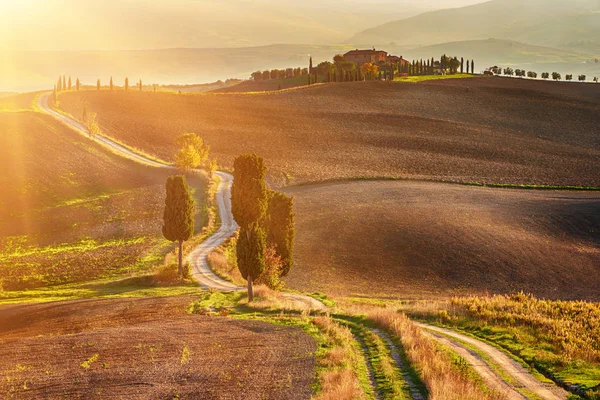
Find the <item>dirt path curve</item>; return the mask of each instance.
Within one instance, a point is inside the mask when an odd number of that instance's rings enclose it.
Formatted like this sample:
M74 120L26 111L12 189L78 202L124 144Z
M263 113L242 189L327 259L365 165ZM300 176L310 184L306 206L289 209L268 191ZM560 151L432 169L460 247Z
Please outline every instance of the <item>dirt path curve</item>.
M529 373L525 368L498 349L486 343L455 331L426 324L419 323L418 325L430 333L432 337L441 343L450 347L465 359L482 377L490 388L494 389L501 393L505 394L507 399L527 399L527 397L517 391L517 388L522 388L545 400L563 400L568 398L568 392L553 384L540 382ZM475 348L487 356L515 382L514 387L508 383L476 352L466 347L464 343Z
M237 230L238 226L233 217L231 210L231 187L233 180L233 176L225 172L220 171L215 173L220 179L220 183L216 193L216 198L222 223L218 231L195 248L186 258L192 266L193 275L203 289L215 289L223 291L241 291L246 289L218 277L210 268L207 261L208 255L228 238ZM116 154L147 166L176 170L176 168L147 158L130 150L106 137L97 135L93 140ZM86 137L90 138L89 131L81 124L70 117L60 113L50 107L49 100L51 92L39 95L37 103L41 111L51 116ZM326 306L320 301L309 296L292 293L282 293L284 297L297 304L316 310L326 310Z

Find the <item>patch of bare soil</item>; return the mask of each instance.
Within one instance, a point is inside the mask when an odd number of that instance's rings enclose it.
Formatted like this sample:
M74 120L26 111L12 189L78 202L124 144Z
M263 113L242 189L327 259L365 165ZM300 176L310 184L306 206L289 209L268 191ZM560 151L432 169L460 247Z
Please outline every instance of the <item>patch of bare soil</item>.
M28 305L6 306L0 309L0 398L101 399L170 399L177 395L183 399L304 399L310 397L313 378L315 340L298 329L277 326L257 321L243 321L224 318L187 315L183 308L193 300L188 297L94 300Z
M523 290L545 298L600 300L600 193L590 192L539 191L483 188L447 184L393 181L366 182L359 181L290 188L285 191L295 197L296 231L295 265L286 281L289 287L300 290L317 290L344 296L359 295L405 298L409 297L424 298L462 294L507 293Z
M184 95L155 93L93 91L61 94L61 108L77 117L81 115L84 105L98 114L101 126L109 135L169 161L176 150L175 137L182 132L195 132L204 138L222 165L230 167L234 157L245 152L255 152L266 157L271 173L271 182L277 185L299 182L362 176L393 176L493 183L511 183L600 186L600 95L600 85L557 85L550 91L530 89L531 83L521 79L461 79L459 83L414 84L383 82L363 82L318 85L310 88L266 94L216 94Z

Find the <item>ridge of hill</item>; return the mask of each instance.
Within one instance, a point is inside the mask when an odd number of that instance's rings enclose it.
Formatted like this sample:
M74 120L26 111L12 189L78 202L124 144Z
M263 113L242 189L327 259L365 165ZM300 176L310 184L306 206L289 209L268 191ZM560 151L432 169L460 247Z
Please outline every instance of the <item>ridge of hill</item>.
M525 2L517 0L493 0L487 2L459 8L433 11L405 19L389 22L363 31L350 38L346 42L367 45L387 45L391 43L399 45L428 45L449 42L486 39L491 38L516 40L537 45L573 49L575 44L589 52L600 54L600 3L596 0L578 0L573 2L533 0Z

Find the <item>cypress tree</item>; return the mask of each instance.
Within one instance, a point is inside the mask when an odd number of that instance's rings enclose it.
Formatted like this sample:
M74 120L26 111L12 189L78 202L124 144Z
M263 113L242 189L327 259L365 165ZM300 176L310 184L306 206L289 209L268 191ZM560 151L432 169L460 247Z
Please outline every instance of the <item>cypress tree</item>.
M461 57L460 70L461 74L465 73L464 72L464 59L465 58Z
M142 91L143 89L143 84L141 79L140 78L139 85L139 90Z
M62 80L62 86L63 90L66 90L67 88L66 81L66 77L67 76L63 75Z
M268 199L265 181L266 169L263 158L253 154L245 154L236 158L234 162L234 180L231 191L232 213L240 228L240 235L237 246L237 252L238 266L242 275L248 282L248 300L253 301L253 281L261 276L264 271L264 249L265 245L264 232L259 224L265 216L268 204Z
M254 223L244 228L241 228L236 246L237 264L242 277L248 281L248 298L249 302L253 302L253 281L262 275L265 269L265 264L264 255L266 247L266 236L264 230L258 223Z
M128 91L129 85L129 81L127 76L125 79L125 90Z
M468 59L466 62L466 73L469 74L469 69L470 63Z
M472 74L476 73L474 71L474 60L471 60L471 72Z
M57 83L57 90L58 92L62 91L62 78L59 76Z
M110 90L112 91L114 90L113 79L111 75L110 80Z
M179 245L178 262L178 275L180 279L183 275L183 242L189 240L192 236L194 232L194 214L195 206L194 201L189 191L185 176L181 175L179 176L172 176L167 179L166 186L166 196L164 213L163 217L164 223L162 227L163 236L168 240L173 241L177 241Z
M69 77L68 82L68 89L71 90L72 86L72 82L71 77Z
M101 87L101 83L99 78L97 81L97 90L99 91Z
M282 193L274 191L270 191L267 213L267 217L265 219L265 223L268 243L275 248L276 255L280 256L282 263L282 267L281 276L287 276L293 265L293 252L295 233L294 224L293 203L293 199Z
M77 78L76 83L76 90L79 91L80 89L80 82L79 78Z

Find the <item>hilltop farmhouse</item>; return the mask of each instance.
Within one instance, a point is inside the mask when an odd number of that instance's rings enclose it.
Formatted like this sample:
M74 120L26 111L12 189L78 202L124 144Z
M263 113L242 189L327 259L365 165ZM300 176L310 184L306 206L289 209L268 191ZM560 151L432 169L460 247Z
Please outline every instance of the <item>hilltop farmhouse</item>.
M386 51L378 50L374 49L363 50L355 49L344 54L344 60L355 63L359 67L365 63L369 63L379 65L383 63L388 65L401 63L403 65L410 65L409 61L397 56L389 55Z

